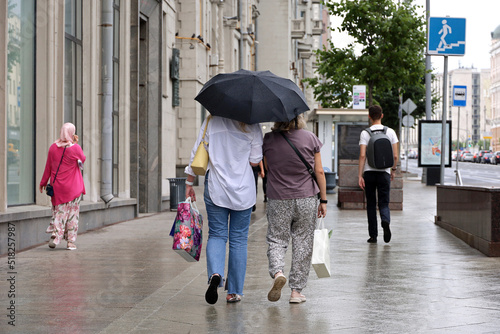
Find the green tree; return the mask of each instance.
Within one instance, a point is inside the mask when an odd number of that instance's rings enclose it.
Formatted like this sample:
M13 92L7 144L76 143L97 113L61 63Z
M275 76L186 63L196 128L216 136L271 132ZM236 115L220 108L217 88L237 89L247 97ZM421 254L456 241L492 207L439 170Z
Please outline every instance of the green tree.
M329 40L329 47L317 51L318 62L317 77L303 80L312 86L315 97L323 107L348 107L351 101L352 85L363 84L367 86L367 103L373 106L375 97L381 101L391 97L391 104L399 105L397 92L400 87L407 92L414 89L424 96L417 95L414 102L418 104L425 96L425 90L417 86L422 86L425 73L425 17L417 12L419 7L414 5L409 1L403 1L397 4L391 0L368 1L364 0L340 0L336 2L329 0L323 2L330 15L342 17L343 21L335 30L349 34L355 41L344 48L338 48L333 40ZM382 104L387 119L387 110L393 110ZM397 118L397 107L396 115L390 115Z
M401 94L403 102L409 98L415 103L416 108L411 114L415 119L419 119L425 116L425 79L423 76L420 83L415 85L400 87L402 88L393 88L389 90L380 92L377 90L374 96L374 101L383 107L384 115L383 123L388 126L396 130L399 126L399 120L398 116L399 106L399 94ZM437 104L439 100L436 94L432 94L432 105ZM401 114L405 115L404 110Z

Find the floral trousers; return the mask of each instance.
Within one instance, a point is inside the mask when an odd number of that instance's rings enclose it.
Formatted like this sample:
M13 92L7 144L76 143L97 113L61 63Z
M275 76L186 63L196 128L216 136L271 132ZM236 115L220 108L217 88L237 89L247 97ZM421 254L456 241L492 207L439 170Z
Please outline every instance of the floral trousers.
M74 243L76 240L78 230L79 214L81 195L75 199L69 202L57 205L52 207L52 219L49 226L45 232L55 236L54 242L56 245L60 243L63 238L68 242Z
M290 288L300 292L306 286L311 265L312 252L318 205L318 199L315 197L281 200L275 200L269 199L267 207L268 228L267 237L268 249L267 253L269 262L269 273L273 278L276 273L280 271L284 272L285 260L285 256L291 237L292 243L292 262L290 272L288 279Z

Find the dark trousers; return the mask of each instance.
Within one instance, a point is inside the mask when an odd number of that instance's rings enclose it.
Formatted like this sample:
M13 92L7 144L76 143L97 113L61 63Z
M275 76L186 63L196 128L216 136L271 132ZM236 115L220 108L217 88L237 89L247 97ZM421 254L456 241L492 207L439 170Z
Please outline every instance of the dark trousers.
M260 171L260 167L258 166L252 166L252 168L254 176L256 188L256 192L258 193L258 179Z
M391 179L390 174L385 172L371 171L366 171L363 176L365 183L365 192L367 207L368 227L369 237L378 237L377 222L377 196L378 198L378 204L381 220L390 223L390 211L389 207L390 197L390 187Z
M267 171L265 171L265 175L263 179L262 180L262 184L264 196L268 195L267 194Z

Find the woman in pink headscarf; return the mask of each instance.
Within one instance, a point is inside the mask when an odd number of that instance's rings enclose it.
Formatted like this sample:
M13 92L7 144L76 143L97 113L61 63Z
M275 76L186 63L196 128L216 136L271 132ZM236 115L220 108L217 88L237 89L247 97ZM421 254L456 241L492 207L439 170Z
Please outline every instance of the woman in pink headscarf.
M52 219L46 232L51 234L51 238L49 244L49 248L54 248L60 243L63 238L67 241L67 250L76 250L75 242L77 236L79 217L79 206L82 194L85 194L85 188L82 175L79 165L84 163L86 158L81 147L78 144L78 137L75 133L75 126L71 123L66 123L61 127L60 138L50 146L44 173L40 183L40 193L45 189L50 177L50 184L53 186L54 194L51 199L52 203Z

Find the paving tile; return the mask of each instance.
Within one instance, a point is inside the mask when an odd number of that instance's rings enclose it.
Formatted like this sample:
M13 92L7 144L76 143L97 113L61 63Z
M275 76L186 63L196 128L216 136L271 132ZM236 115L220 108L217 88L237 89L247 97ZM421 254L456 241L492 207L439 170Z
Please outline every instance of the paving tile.
M260 333L265 332L306 333L496 333L500 325L500 259L487 257L434 224L436 195L435 188L426 186L417 181L404 181L404 210L392 212L392 241L387 245L380 234L378 245L367 244L366 211L341 210L336 207L336 194L329 195L328 215L325 224L333 233L331 240L332 277L318 279L312 267L306 289L307 302L296 306L288 303L290 291L286 285L280 300L273 303L267 302L267 293L272 281L268 272L265 237L268 226L261 197L251 223L248 249L249 259L243 300L236 304L226 304L224 291L219 288L219 303L210 306L203 300L207 285L206 256L204 252L199 263L188 263L171 249L172 239L168 235L175 213L170 211L143 217L82 234L77 238L78 251L70 252L61 247L51 250L45 245L16 254L16 327L14 333L214 333ZM0 282L0 305L8 305L6 292L8 288L4 273ZM285 275L290 269L291 247L286 257ZM7 272L5 257L0 259L0 272ZM7 328L6 316L2 316L0 332ZM204 249L208 235L206 225L204 231ZM205 218L204 205L200 202L199 207Z

